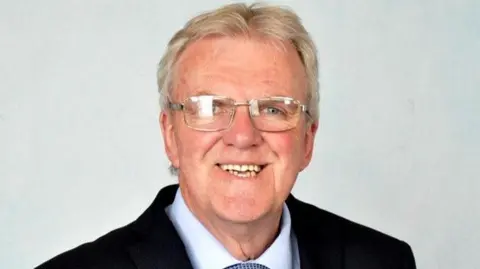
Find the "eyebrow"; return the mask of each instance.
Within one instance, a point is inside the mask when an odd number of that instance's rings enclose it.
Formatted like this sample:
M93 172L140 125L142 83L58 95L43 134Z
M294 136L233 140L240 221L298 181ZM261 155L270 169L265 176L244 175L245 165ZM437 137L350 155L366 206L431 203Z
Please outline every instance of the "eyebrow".
M203 89L195 93L195 95L207 95L218 96L218 95L211 92L211 91L207 89Z
M285 90L284 88L280 88L282 93L273 94L264 92L261 92L259 96L256 98L265 98L273 96L287 97L291 97L288 95L286 95L284 94ZM228 97L230 96L221 95L213 93L211 90L202 88L203 89L199 91L194 94L196 96L202 95L217 96L223 96Z

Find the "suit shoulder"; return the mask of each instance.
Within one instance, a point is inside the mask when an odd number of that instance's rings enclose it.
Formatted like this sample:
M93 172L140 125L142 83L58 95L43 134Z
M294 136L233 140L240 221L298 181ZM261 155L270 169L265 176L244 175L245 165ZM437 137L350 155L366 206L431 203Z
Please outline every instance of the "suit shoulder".
M35 269L62 269L66 268L73 269L89 269L112 268L116 265L121 264L125 268L131 263L128 252L128 246L137 240L136 236L129 225L119 228L108 233L91 242L85 243L58 255L36 267Z
M335 214L319 208L313 205L297 200L295 206L297 211L303 216L308 216L308 223L311 228L320 227L324 227L328 230L335 230L340 231L348 238L361 240L362 239L366 239L376 241L376 240L383 241L386 243L398 244L404 242L391 236L379 231Z
M311 242L319 242L326 241L333 242L340 245L347 263L351 261L358 264L363 264L362 261L366 264L376 263L388 266L384 268L415 268L415 262L411 248L407 243L392 236L319 208L313 205L297 200L292 203L295 210L292 214L292 222L295 227L295 222L300 223L301 229L295 230L295 233L301 233L303 237L308 237ZM400 263L404 267L397 267ZM302 222L302 218L307 220Z

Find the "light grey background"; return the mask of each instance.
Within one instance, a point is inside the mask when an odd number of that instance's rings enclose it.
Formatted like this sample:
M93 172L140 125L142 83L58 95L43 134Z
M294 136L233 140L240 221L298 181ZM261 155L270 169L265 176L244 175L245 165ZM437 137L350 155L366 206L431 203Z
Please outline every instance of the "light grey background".
M405 240L413 247L419 268L466 269L480 268L479 168L480 164L480 91L479 86L480 38L480 0L434 0L306 1L282 1L299 12L318 45L321 59L321 121L313 163L300 177L294 191L298 197L321 207ZM158 112L155 78L156 65L170 37L187 19L203 10L216 7L226 1L171 1L81 0L10 1L0 0L0 267L15 269L30 268L59 253L97 237L136 218L150 203L160 188L176 180L168 174L157 118Z

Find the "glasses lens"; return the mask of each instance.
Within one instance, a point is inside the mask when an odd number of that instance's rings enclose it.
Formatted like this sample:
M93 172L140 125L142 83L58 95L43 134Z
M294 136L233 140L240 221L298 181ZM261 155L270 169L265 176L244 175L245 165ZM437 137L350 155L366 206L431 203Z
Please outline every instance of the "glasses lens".
M230 99L216 96L195 96L195 97L188 98L184 104L184 114L186 123L193 128L204 130L219 130L228 127L231 119L231 115L233 111L234 101Z
M284 131L295 127L297 123L300 107L298 103L294 100L289 98L270 98L268 99L261 99L256 101L251 108L252 119L256 127L257 128L264 131Z

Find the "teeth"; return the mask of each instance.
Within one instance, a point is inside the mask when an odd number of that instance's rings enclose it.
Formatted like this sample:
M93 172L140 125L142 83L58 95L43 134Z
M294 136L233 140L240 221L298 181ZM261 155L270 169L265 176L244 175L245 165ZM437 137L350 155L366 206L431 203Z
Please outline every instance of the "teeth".
M237 176L243 177L254 176L261 170L261 166L260 165L252 164L245 164L241 165L237 164L221 164L220 167L224 170L229 172Z

